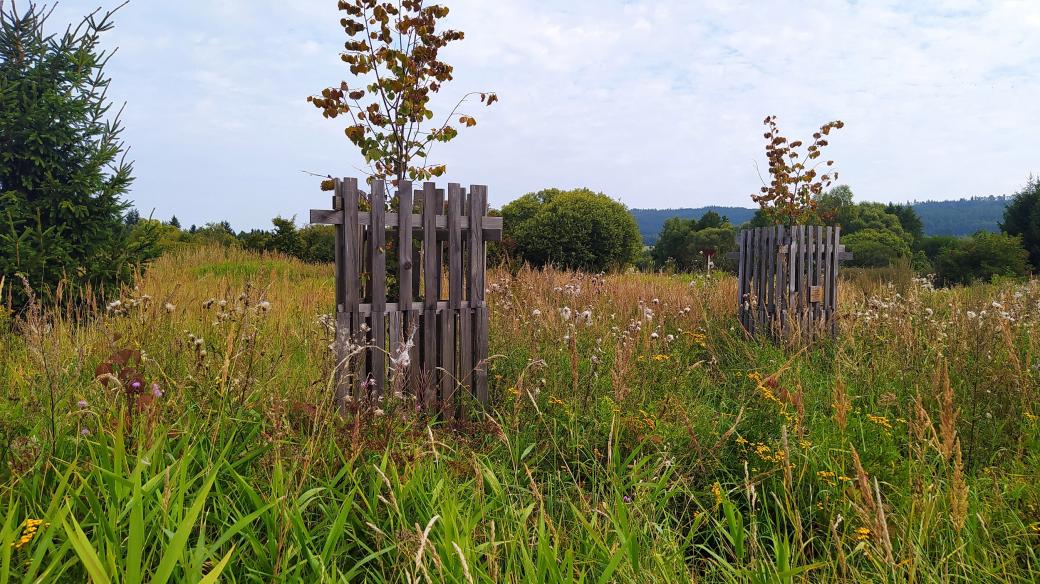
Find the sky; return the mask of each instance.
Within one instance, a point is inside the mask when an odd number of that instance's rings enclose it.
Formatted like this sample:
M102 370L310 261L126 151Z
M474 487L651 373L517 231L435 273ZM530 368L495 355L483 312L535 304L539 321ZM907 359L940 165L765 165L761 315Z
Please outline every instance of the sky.
M433 108L440 115L469 91L494 91L501 101L488 109L475 102L462 109L479 121L452 142L434 147L429 161L447 163L448 173L439 183L486 184L493 207L543 187L590 187L634 207L667 208L713 205L753 206L750 197L762 184L758 169L765 167L762 118L777 114L782 131L792 138L807 138L823 123L840 118L847 126L833 134L827 155L860 200L904 201L1015 193L1040 166L1040 0L755 0L442 0L452 9L445 25L465 32L466 39L442 51L442 58L455 67L454 81L445 85ZM137 179L129 196L143 215L166 220L175 214L184 226L228 219L236 230L268 226L275 215L306 221L308 210L330 205L316 178L302 172L363 177L364 160L343 134L344 120L326 120L305 98L351 77L338 55L345 39L336 0L133 0L116 14L116 29L105 35L104 46L119 49L110 62L111 98L124 107L123 120ZM117 0L61 0L50 25L69 22L97 7L115 7Z

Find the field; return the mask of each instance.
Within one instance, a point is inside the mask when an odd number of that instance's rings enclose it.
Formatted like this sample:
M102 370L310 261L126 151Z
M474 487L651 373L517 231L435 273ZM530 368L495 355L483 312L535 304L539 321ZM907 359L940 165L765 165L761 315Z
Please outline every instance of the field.
M71 310L29 311L20 322L0 315L0 582L330 582L627 582L956 581L1033 582L1040 579L1040 360L1040 284L1007 282L940 291L917 279L886 286L871 272L850 273L842 288L840 340L805 350L745 338L735 317L736 284L730 276L604 275L525 271L489 273L492 410L461 424L428 424L407 396L341 417L331 408L332 335L322 316L332 311L332 268L214 247L164 256L97 317L74 327Z

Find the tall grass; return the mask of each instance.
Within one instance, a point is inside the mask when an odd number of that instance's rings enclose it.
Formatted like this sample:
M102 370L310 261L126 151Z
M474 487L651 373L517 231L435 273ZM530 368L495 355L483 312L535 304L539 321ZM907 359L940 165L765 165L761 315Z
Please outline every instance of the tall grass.
M490 274L492 409L465 422L427 424L407 397L340 417L331 407L331 332L322 316L332 311L331 268L224 249L200 249L162 258L98 318L82 318L73 311L38 309L0 319L0 426L0 584L12 581L170 582L174 581L391 582L960 581L1032 582L1040 578L1040 472L1036 350L1040 286L1009 283L939 291L917 280L894 287L845 283L840 340L803 351L746 338L734 317L735 282L725 276L687 278L639 274L597 276L553 271Z

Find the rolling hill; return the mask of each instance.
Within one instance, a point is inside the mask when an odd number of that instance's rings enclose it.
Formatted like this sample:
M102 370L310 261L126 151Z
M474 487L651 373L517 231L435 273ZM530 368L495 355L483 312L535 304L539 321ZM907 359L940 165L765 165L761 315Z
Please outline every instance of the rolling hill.
M913 206L922 220L926 235L941 235L968 236L980 230L997 231L1005 209L1012 198L1001 196L991 196L954 200L913 202ZM631 213L635 218L645 242L650 246L654 243L666 220L672 217L680 217L688 219L697 219L710 210L728 218L733 223L738 225L751 220L756 210L752 208L716 206L707 206L696 208L661 209L632 209Z

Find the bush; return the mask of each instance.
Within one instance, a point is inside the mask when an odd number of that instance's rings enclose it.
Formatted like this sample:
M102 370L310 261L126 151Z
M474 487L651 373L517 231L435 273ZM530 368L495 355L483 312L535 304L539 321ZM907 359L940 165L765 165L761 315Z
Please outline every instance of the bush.
M505 224L506 249L518 259L537 267L552 265L568 269L591 271L603 271L623 268L634 263L642 248L642 240L635 220L624 205L604 194L585 189L566 191L550 189L526 195L506 205L502 211Z
M706 253L714 253L715 265L733 264L730 260L725 260L725 253L736 249L736 231L726 219L710 211L698 220L689 220L677 217L666 220L652 253L654 261L659 269L669 265L680 270L702 269L706 267Z
M1029 272L1028 252L1023 248L1021 237L980 231L969 239L961 240L958 244L947 247L940 253L935 263L938 281L943 285L968 284L977 281L988 281L997 276L1018 278L1027 276Z
M871 228L867 228L842 237L842 242L848 251L853 253L854 257L849 265L859 267L886 267L901 259L907 258L911 256L910 248L906 240L893 231Z

